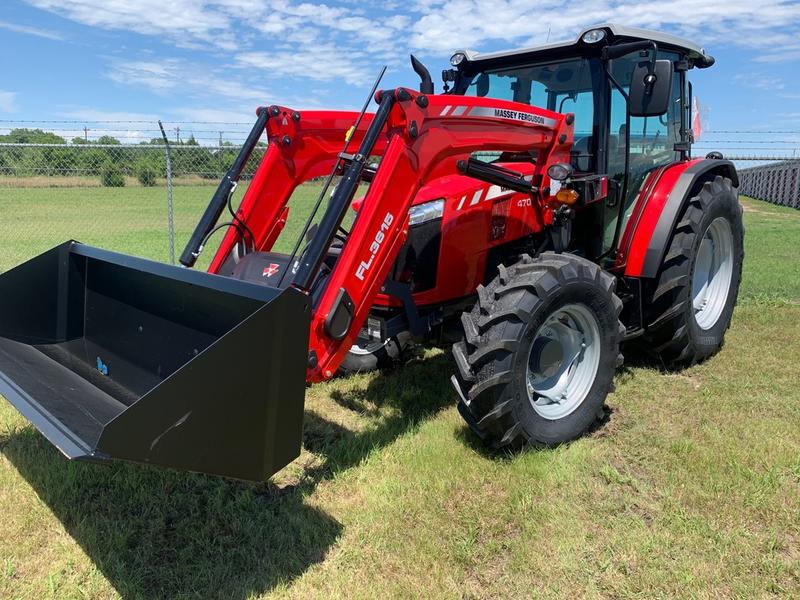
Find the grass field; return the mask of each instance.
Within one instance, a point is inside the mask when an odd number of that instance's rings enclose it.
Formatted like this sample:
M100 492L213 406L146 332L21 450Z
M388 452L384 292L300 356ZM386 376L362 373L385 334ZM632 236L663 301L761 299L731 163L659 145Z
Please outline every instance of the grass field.
M113 250L162 261L169 259L169 242L166 188L162 187L86 188L49 188L41 187L13 188L0 186L0 221L3 233L1 242L0 272L65 241L71 239ZM187 185L174 187L174 217L176 254L180 254L215 189L208 185ZM289 252L318 194L319 186L309 185L298 189L289 204L294 212L279 240L278 249ZM199 265L208 266L214 245L213 240ZM237 193L238 198L246 188L244 184ZM219 240L223 234L221 230L214 239Z
M253 485L124 464L105 467L68 463L6 402L0 402L0 598L146 598L377 597L727 597L800 596L800 260L800 212L746 200L747 256L739 304L723 352L704 364L671 374L632 360L618 374L616 392L609 397L610 418L591 435L559 449L496 456L480 448L457 414L448 378L452 368L449 352L431 348L394 371L335 380L308 389L303 456L268 483ZM5 268L68 237L157 258L167 256L162 221L163 189L116 191L111 206L101 190L0 190L0 268ZM185 236L208 195L208 188L182 188L177 228Z

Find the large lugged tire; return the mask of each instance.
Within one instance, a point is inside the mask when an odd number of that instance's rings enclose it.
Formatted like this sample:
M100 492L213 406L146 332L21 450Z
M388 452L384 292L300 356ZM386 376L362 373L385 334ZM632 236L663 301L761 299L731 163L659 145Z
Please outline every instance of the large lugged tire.
M624 329L618 318L623 304L614 293L616 279L593 263L577 256L546 252L535 258L525 257L510 267L499 266L499 275L487 286L478 288L478 301L472 311L463 314L464 339L452 347L458 370L452 379L460 398L459 411L475 433L492 447L550 446L569 441L581 435L604 415L604 401L612 388L615 369L621 362L619 345Z
M728 178L718 176L712 181L705 182L697 195L691 198L683 209L673 233L651 297L645 304L646 333L644 339L648 351L654 354L668 366L677 367L697 363L716 353L723 346L725 332L729 327L738 295L744 257L742 211L737 192Z

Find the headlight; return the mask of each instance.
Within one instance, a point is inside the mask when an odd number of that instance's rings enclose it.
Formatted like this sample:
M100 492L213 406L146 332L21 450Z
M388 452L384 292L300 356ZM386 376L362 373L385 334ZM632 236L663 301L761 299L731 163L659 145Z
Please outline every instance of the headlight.
M555 163L557 164L550 165L547 170L547 174L551 179L559 181L563 181L567 179L571 176L573 170L570 164L566 163Z
M450 64L455 67L459 66L466 58L465 54L461 52L456 52L458 53L453 54L450 60Z
M606 36L606 31L603 29L592 29L583 34L582 38L581 38L584 43L590 44L594 44L603 40Z
M444 199L439 199L411 207L409 214L409 225L412 226L420 224L442 217L444 209Z

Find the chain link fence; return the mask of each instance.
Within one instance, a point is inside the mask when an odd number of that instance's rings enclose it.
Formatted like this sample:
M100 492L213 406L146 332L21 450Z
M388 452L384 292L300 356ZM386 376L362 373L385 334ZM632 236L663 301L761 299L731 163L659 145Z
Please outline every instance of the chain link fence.
M176 250L182 249L220 180L242 147L233 143L211 146L162 142L158 144L62 144L0 143L0 249L0 272L69 239L165 262L174 262ZM234 202L239 202L267 147L262 144L253 154L244 171Z
M740 185L740 193L755 198L783 206L788 206L800 210L800 160L790 160L741 170L739 171Z
M165 262L175 262L175 254L183 248L222 176L239 152L250 125L242 123L172 123L166 128L155 122L92 122L92 128L76 123L41 122L37 124L16 123L0 129L0 272L69 239ZM798 192L798 159L741 170L742 193L787 206L800 207ZM789 136L782 135L769 148L774 152L740 156L734 141L718 140L727 156L732 156L741 168L745 161L786 159L797 151L789 147ZM239 202L267 147L263 140L246 167L233 204ZM298 196L303 208L292 212L308 214L320 187L311 186ZM197 266L207 266L212 253L209 249ZM286 227L287 235L296 234L300 227ZM751 140L746 148L757 148ZM739 132L719 132L733 136Z

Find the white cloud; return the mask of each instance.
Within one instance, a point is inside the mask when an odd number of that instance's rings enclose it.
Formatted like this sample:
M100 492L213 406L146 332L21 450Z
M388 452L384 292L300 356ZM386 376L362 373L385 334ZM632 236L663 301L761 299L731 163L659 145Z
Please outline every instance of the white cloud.
M62 35L56 32L35 27L0 20L0 29L4 29L15 32L53 40L62 40L64 39Z
M534 4L526 0L439 0L416 5L423 16L413 26L412 47L445 52L458 47L478 48L489 42L504 41L511 45L544 43L550 31L550 41L573 39L581 29L604 21L655 29L662 29L684 35L704 46L712 46L717 43L753 48L773 48L777 45L797 47L800 30L800 3L784 0L677 0L666 4L659 0L632 1L590 0L585 2L567 3L545 0Z
M345 58L333 44L311 44L298 50L289 49L272 52L245 52L237 54L236 61L240 66L252 68L274 75L307 78L318 81L342 80L346 83L355 85L362 84L369 79L369 71L357 60L364 57L364 53L351 53Z
M459 47L479 48L496 43L518 46L571 39L583 28L604 21L665 30L685 35L705 46L724 44L750 48L761 53L760 61L800 58L800 3L792 0L676 0L665 5L662 0L589 0L564 4L563 0L542 0L534 4L527 0L414 0L365 6L349 4L342 6L311 2L294 3L286 0L112 0L27 0L30 4L92 27L120 29L168 39L179 45L196 49L208 48L209 43L217 49L238 54L239 64L263 64L262 57L269 56L271 68L285 75L321 79L347 77L348 82L363 80L363 70L381 61L403 65L409 48L426 55L442 56ZM341 66L330 76L314 64L334 68L333 62L348 63L350 70L343 74ZM274 47L265 55L264 44ZM291 66L293 57L302 67Z
M741 73L734 76L734 80L748 87L766 90L781 90L785 88L785 84L782 78L774 76L757 73Z
M158 116L151 113L120 111L107 111L77 106L58 107L54 112L54 116L63 119L65 124L72 124L74 128L60 129L53 132L67 140L77 137L83 138L85 134L83 127L88 127L88 136L90 140L95 140L103 135L109 135L118 139L124 143L136 143L149 140L159 136L157 123ZM47 124L43 123L41 128L48 130Z
M140 85L156 91L166 90L175 87L178 83L175 73L176 60L165 60L157 62L139 61L115 62L108 74L109 78L118 83L129 85Z
M716 45L743 49L741 56L759 61L800 60L800 1L787 0L677 0L666 4L661 0L591 0L568 3L558 0L410 0L370 4L275 0L28 0L33 5L90 27L133 32L197 51L196 55L214 53L228 59L227 71L190 62L189 52L159 59L160 46L154 44L155 54L127 55L125 59L109 58L107 77L121 85L142 87L162 95L189 96L203 106L216 97L233 112L264 102L278 102L301 108L315 102L334 105L342 102L335 93L304 100L290 90L295 82L337 83L363 87L368 84L382 63L407 72L408 51L443 60L456 48L519 47L573 39L581 29L604 21L667 31L682 35L713 51ZM784 83L766 76L739 83L763 89L783 89Z
M151 122L155 123L159 117L153 113L149 113L122 111L108 111L82 107L65 107L55 112L56 116L66 119L89 122L93 121L131 123L136 122Z
M139 0L134 3L124 0L26 0L31 4L88 26L129 31L141 34L165 38L182 47L199 50L213 48L236 54L240 65L262 65L263 49L254 46L272 45L275 53L269 66L273 72L317 80L345 78L348 83L363 82L366 65L373 71L376 59L395 63L406 51L404 36L411 19L405 14L381 14L380 8L366 16L361 9L335 7L320 3L256 0L223 0L205 1L183 0ZM141 80L144 73L116 73L117 80ZM150 65L130 65L133 70L146 70Z
M7 91L0 90L0 113L11 113L16 112L16 93Z
M195 121L210 124L237 125L245 128L251 125L256 120L255 110L225 109L206 107L185 107L170 111L173 118L179 121Z
M754 60L758 62L765 62L772 63L777 62L796 61L800 60L800 49L794 50L784 50L780 52L761 54L755 57Z
M127 61L111 60L108 77L117 83L146 88L163 94L178 92L182 95L201 96L211 95L251 102L266 101L270 94L262 87L243 82L240 77L224 76L204 66L196 65L177 59L165 59L160 61Z
M231 17L210 3L190 0L138 0L134 3L127 0L26 0L32 5L89 26L111 29L120 29L147 35L156 35L179 40L188 36L194 39L213 43L233 49L231 42ZM221 2L213 4L225 4Z

